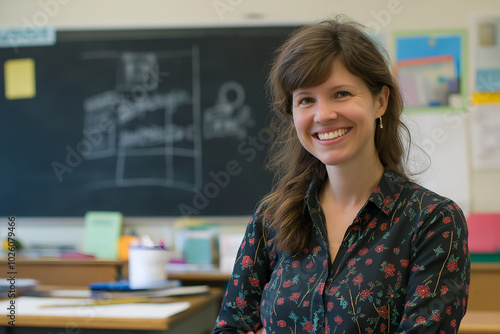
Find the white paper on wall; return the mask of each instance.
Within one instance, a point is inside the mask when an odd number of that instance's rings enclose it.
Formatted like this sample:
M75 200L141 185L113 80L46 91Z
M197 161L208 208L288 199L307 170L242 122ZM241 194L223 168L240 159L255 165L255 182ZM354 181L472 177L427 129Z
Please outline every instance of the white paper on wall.
M414 172L423 172L415 176L417 183L443 196L450 198L461 207L465 214L469 213L470 202L469 167L468 167L466 126L468 114L461 112L430 112L428 113L413 113L403 115L403 121L410 130L412 142L409 160L409 169Z
M488 169L500 170L500 105L493 105L485 105L475 106L471 113L471 137L472 159L473 170L484 170Z

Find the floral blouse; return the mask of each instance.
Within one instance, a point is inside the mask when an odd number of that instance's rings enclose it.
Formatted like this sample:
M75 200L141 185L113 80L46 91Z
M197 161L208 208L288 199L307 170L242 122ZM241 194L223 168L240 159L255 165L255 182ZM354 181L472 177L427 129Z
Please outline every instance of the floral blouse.
M248 226L234 268L213 333L242 333L264 327L267 334L286 333L456 333L467 306L470 275L470 259L467 244L467 227L462 211L455 203L399 176L390 170L386 170L378 185L346 232L341 246L334 260L330 259L325 219L318 198L321 181L313 181L305 198L313 226L307 247L298 255L273 250L272 232L266 220L264 225L258 209Z

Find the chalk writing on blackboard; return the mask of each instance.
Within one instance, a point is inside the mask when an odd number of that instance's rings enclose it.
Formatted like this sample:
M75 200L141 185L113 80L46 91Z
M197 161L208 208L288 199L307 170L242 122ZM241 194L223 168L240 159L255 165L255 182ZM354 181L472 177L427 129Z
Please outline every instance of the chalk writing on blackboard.
M202 177L201 125L199 88L200 80L198 48L194 47L189 50L180 50L176 52L130 52L84 55L85 59L98 59L100 55L107 57L117 57L116 85L108 90L86 98L83 102L84 116L84 128L82 133L96 136L103 123L112 124L105 133L101 132L102 139L84 159L91 160L101 160L96 178L89 183L89 187L95 189L138 186L160 186L191 191L201 185ZM137 168L142 165L155 166L151 169ZM102 164L106 159L112 159L108 164Z
M245 91L242 85L234 81L225 82L219 89L218 94L218 99L215 105L204 110L204 122L203 135L205 139L210 139L220 137L236 136L241 140L247 136L247 127L253 126L254 122L251 116L251 108L245 102Z

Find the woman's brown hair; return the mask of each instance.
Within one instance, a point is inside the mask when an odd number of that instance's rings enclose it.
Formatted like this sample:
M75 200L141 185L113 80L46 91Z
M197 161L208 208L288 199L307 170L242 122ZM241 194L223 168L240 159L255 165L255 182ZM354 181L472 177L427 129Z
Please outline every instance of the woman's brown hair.
M311 224L305 209L304 197L313 178L326 179L326 170L324 164L303 148L296 134L292 113L292 94L296 89L311 87L323 83L329 76L334 60L338 60L353 74L361 78L374 96L380 92L383 86L388 86L390 93L387 109L383 117L383 129L376 129L374 140L379 157L384 167L389 167L398 174L405 176L404 159L406 152L403 147L402 130L409 136L409 132L400 119L403 108L402 98L387 60L377 45L364 31L364 27L341 17L300 28L294 32L289 38L277 51L268 80L268 87L272 102L272 108L275 115L272 122L272 129L277 133L268 154L268 166L275 174L277 180L271 193L264 198L265 208L262 213L276 234L275 244L279 244L281 250L297 253L307 245Z

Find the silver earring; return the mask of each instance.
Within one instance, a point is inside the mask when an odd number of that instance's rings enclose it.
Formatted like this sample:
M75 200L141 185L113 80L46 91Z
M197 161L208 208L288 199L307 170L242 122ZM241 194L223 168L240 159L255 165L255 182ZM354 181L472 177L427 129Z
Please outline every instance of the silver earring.
M380 129L383 129L383 124L382 117L379 117L380 124L379 125Z

